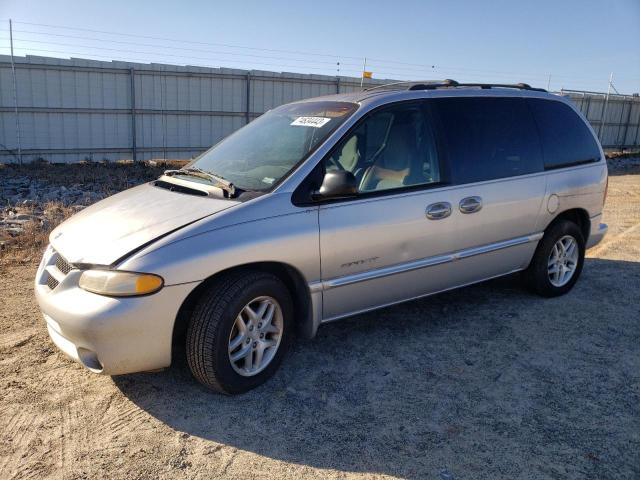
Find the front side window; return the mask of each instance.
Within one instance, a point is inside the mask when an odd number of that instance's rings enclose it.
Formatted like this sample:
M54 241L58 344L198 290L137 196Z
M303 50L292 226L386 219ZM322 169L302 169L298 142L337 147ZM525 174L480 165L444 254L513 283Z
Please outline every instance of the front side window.
M437 183L441 181L435 136L425 108L423 104L403 104L379 110L371 114L341 141L324 161L324 171L345 170L352 172L356 178L358 189L361 193L395 189L404 187Z
M480 97L434 99L434 109L441 123L442 134L452 171L453 181L459 184L470 183L539 172L543 170L541 147L535 122L524 100L519 98Z
M261 191L268 190L284 177L313 151L340 125L358 108L356 104L344 102L323 102L319 101L285 105L268 112L217 144L194 160L188 167L200 169L223 178L243 190L252 190Z
M545 168L557 168L591 162L598 161L600 157L600 151L594 137L583 120L567 105L561 102L541 99L527 99L539 128L543 148Z

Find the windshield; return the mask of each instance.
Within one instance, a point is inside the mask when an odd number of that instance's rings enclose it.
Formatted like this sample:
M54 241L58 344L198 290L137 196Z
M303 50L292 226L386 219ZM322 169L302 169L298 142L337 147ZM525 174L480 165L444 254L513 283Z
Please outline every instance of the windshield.
M215 174L243 190L268 190L302 161L357 109L357 103L319 101L285 105L266 113L217 144L190 163L187 168L196 168Z

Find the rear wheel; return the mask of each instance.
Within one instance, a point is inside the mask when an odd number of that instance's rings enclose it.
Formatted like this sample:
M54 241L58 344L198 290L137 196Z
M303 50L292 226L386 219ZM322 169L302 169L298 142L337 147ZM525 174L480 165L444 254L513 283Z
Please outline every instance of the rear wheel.
M524 273L524 277L527 284L533 291L543 296L550 297L561 295L567 293L575 285L583 268L585 249L585 242L580 229L575 223L567 220L560 220L549 228L540 242L529 267Z
M291 297L287 288L278 278L268 272L234 272L221 278L212 285L196 307L187 331L186 346L188 364L195 378L204 385L220 393L231 394L245 392L263 383L275 373L287 349L290 340L293 309Z

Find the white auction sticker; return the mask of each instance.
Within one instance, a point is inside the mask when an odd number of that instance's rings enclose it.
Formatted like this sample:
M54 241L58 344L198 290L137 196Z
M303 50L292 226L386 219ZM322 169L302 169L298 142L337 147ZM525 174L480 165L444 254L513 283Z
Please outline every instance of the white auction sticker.
M330 118L323 117L303 116L304 117L299 117L294 120L290 125L295 126L306 126L310 127L319 128L323 126L330 121Z

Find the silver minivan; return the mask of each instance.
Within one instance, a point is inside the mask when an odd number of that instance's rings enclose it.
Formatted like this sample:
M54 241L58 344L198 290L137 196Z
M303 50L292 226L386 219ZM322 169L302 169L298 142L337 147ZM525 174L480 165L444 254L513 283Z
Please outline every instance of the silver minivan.
M159 179L114 195L76 214L53 231L35 280L35 292L51 338L61 350L93 372L114 375L169 367L177 342L184 342L188 365L196 379L213 390L229 394L245 392L273 376L295 335L312 338L321 324L363 312L520 271L528 288L545 297L566 294L579 279L586 249L599 243L608 229L601 219L607 184L607 166L601 146L588 123L567 99L524 85L461 84L447 81L393 84L364 91L294 102L271 110L211 148L182 169L166 171Z

